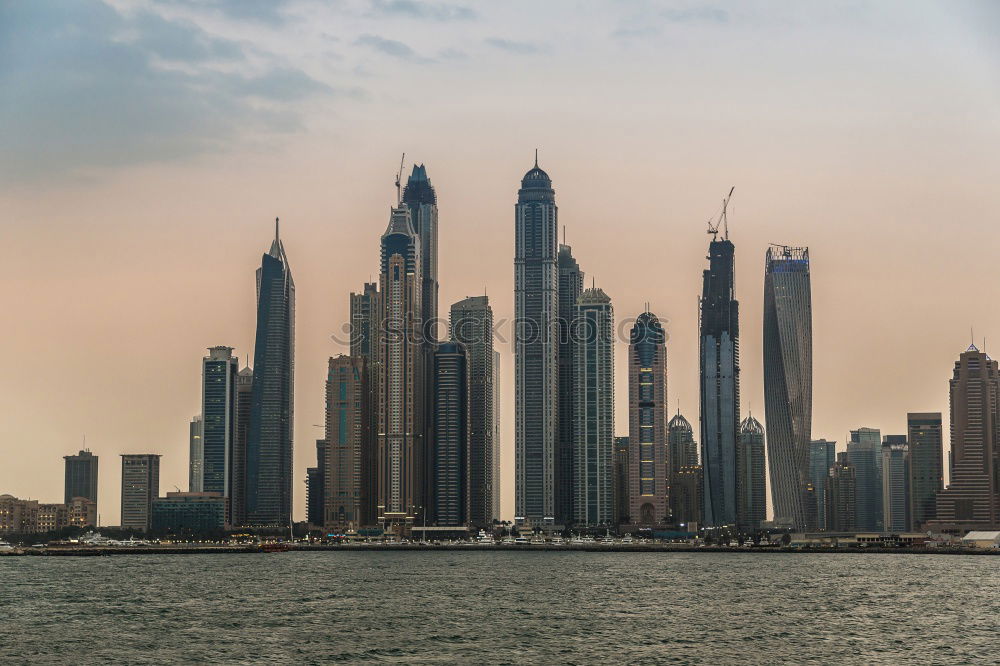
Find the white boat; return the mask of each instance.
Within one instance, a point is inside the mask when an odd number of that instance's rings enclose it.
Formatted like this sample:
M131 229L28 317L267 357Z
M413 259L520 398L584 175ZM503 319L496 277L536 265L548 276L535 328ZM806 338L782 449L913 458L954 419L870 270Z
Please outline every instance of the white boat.
M514 543L517 544L528 544L530 543L528 539L527 538L522 536L519 536L514 539Z
M13 551L14 547L9 543L0 539L0 552L6 552Z

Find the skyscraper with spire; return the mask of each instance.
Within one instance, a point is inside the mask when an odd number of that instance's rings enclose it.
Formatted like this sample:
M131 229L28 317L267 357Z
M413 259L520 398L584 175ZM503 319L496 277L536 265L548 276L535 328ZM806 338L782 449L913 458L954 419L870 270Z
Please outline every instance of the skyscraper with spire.
M733 243L727 237L721 240L715 237L709 245L709 268L703 272L703 290L700 302L700 392L704 510L704 524L710 527L735 525L737 520L737 462L740 418L739 407L739 334L738 303L734 297L735 251Z
M557 260L558 213L551 179L538 165L536 152L535 165L523 176L515 210L515 453L515 523L537 525L553 525L556 508L556 448L558 433L559 339L559 282Z
M431 325L435 324L438 314L438 213L436 195L424 165L414 165L402 194L402 203L409 209L411 223L414 232L420 240L421 272L421 314L423 321ZM438 332L432 328L427 328L426 332L434 341Z
M772 245L766 253L764 292L763 344L764 389L768 455L775 520L801 530L815 529L817 522L815 512L808 510L806 496L810 478L809 457L811 434L812 398L812 336L810 264L808 248Z
M631 523L649 527L665 524L669 517L668 497L667 394L667 354L664 329L656 316L647 311L639 315L631 331L628 356L629 396L629 515Z
M574 483L575 476L574 463L575 424L574 369L573 357L574 343L571 334L571 325L575 315L576 304L583 291L584 274L575 258L569 245L560 244L558 250L558 324L559 328L558 347L558 429L556 445L555 494L555 521L559 524L565 524L573 519Z
M406 533L419 513L428 509L424 483L427 478L425 428L426 413L425 366L427 355L419 330L422 320L422 271L421 242L411 222L410 207L402 205L392 209L388 226L381 238L379 314L375 337L376 366L375 373L377 415L376 474L376 519L393 533Z
M292 505L294 336L295 289L287 257L279 233L278 222L276 218L274 239L268 252L264 254L256 274L257 292L257 321L246 461L246 523L252 527L283 528L290 526Z

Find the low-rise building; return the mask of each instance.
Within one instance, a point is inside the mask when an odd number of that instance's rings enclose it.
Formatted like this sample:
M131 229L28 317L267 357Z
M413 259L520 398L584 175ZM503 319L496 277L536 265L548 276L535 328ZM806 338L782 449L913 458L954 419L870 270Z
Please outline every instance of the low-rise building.
M961 539L962 545L966 547L992 549L1000 548L1000 531L971 531Z
M227 499L217 492L168 492L166 497L154 499L152 503L151 530L159 532L189 530L197 532L222 530L226 528Z

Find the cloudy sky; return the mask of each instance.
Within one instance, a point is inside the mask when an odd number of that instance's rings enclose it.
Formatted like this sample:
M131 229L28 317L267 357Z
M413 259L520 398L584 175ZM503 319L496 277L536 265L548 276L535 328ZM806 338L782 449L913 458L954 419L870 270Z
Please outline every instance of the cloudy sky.
M345 350L330 338L347 318L348 293L373 276L401 153L426 165L439 196L441 307L486 289L499 319L512 312L513 202L536 147L555 185L561 222L585 272L612 297L619 320L639 313L645 302L669 325L670 400L697 423L697 300L706 247L705 223L735 184L730 230L738 252L737 294L741 301L744 405L763 421L760 333L764 253L769 242L810 246L813 263L815 386L814 435L843 442L847 430L865 425L903 433L907 411L947 411L947 379L970 336L1000 339L1000 238L996 198L1000 161L1000 13L991 2L511 2L183 0L0 2L0 220L5 256L0 272L5 360L0 377L0 492L52 501L62 500L62 457L86 445L101 456L101 520L119 521L119 453L163 453L161 491L187 487L187 422L199 409L200 360L207 346L225 344L252 353L255 271L278 215L298 290L296 404L296 516L304 516L304 476L321 431L326 358ZM503 515L513 515L512 356L503 344ZM627 433L625 347L618 345L618 433Z

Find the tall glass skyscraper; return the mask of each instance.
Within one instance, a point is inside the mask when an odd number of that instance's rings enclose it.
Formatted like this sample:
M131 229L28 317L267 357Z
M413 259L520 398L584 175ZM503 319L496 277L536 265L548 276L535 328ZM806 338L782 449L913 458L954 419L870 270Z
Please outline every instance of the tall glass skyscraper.
M647 311L640 314L631 330L628 354L629 393L628 397L629 415L629 516L632 524L647 526L664 525L669 519L668 490L667 401L668 397L666 336L657 316Z
M425 387L426 351L418 329L422 321L422 267L420 239L412 227L409 207L392 208L389 224L381 239L381 268L379 298L380 322L377 328L377 364L376 368L378 424L377 447L377 519L395 534L409 530L418 512L426 511L425 481L428 471L425 467Z
M515 520L516 524L553 525L556 508L556 446L558 433L559 339L559 281L557 261L558 215L551 178L538 166L536 157L535 166L527 172L522 180L515 209L515 332Z
M881 453L882 458L883 500L884 531L897 533L910 530L909 482L910 476L909 450L906 435L884 435Z
M763 339L765 412L768 434L767 441L774 515L776 521L802 530L815 528L817 518L807 509L806 494L810 476L809 459L812 407L812 331L809 249L774 245L767 250L765 269Z
M438 213L435 191L427 174L425 165L414 165L402 194L402 203L409 209L411 225L420 242L421 280L421 307L420 312L423 322L429 325L436 324L438 313ZM430 343L434 341L438 332L430 325L425 331L428 335Z
M202 492L203 474L203 456L204 454L202 440L202 418L200 414L193 417L189 424L189 492Z
M668 468L669 492L668 499L671 516L675 524L702 521L702 478L702 468L699 464L698 446L694 439L692 425L678 410L668 423ZM691 483L694 476L699 476L696 483Z
M276 221L275 237L268 252L263 255L261 266L257 271L257 318L249 427L247 435L245 521L250 527L285 528L291 524L294 396L294 335L295 287Z
M881 435L878 429L864 427L850 432L850 439L847 445L847 458L850 464L855 470L856 488L855 495L856 517L856 528L861 531L876 532L882 530L883 523L882 496Z
M943 487L942 438L942 416L940 412L934 413L908 413L907 418L910 461L910 498L911 520L913 529L922 530L924 523L936 518L936 497Z
M445 342L439 344L433 358L434 391L433 404L434 433L431 456L433 499L431 517L437 526L459 527L469 523L470 421L468 357L465 346L459 342Z
M569 245L560 244L558 251L558 311L559 327L558 350L558 435L556 445L555 498L556 510L555 521L559 524L566 524L573 519L574 483L575 474L573 461L575 433L575 420L574 416L575 398L573 390L574 374L573 352L575 343L571 336L571 325L575 315L576 304L583 291L584 274L575 258Z
M469 522L481 528L489 527L499 516L499 506L494 503L495 490L499 485L499 478L493 474L497 464L499 442L494 439L494 422L497 416L494 412L494 391L498 390L494 383L494 369L493 312L487 297L485 295L469 297L452 305L450 312L450 338L464 345L468 354L470 443L469 450Z
M92 454L89 449L79 451L77 455L64 456L65 466L64 503L69 505L75 497L83 497L95 503L95 514L98 495L98 456Z
M752 532L760 529L761 524L766 518L766 480L765 457L765 432L763 426L751 414L741 423L738 463L738 488L739 494L737 527L744 532Z
M614 437L614 314L610 299L600 288L586 289L578 301L574 327L574 385L576 432L574 458L575 475L574 490L574 522L579 526L612 525L615 516L613 491L614 479L613 453Z
M233 356L233 347L218 346L209 348L209 355L204 357L202 363L202 419L201 426L202 460L202 476L201 491L214 492L231 500L234 483L236 476L233 463L236 441L237 419L237 394L238 358ZM231 515L227 515L227 523L232 523Z
M735 525L737 520L737 479L738 431L740 422L739 403L739 335L738 304L734 296L734 244L727 239L713 240L709 247L709 268L703 272L703 290L700 302L700 393L704 510L704 524L710 527Z
M835 450L836 442L823 439L810 441L809 466L809 479L815 489L817 509L817 527L822 530L827 529L826 486L831 470L836 460L836 454Z
M326 432L323 476L324 486L324 526L328 529L345 531L371 525L373 521L373 472L374 454L370 430L371 420L369 416L371 391L368 386L370 375L368 357L340 355L329 359L326 386L326 407L325 420Z

